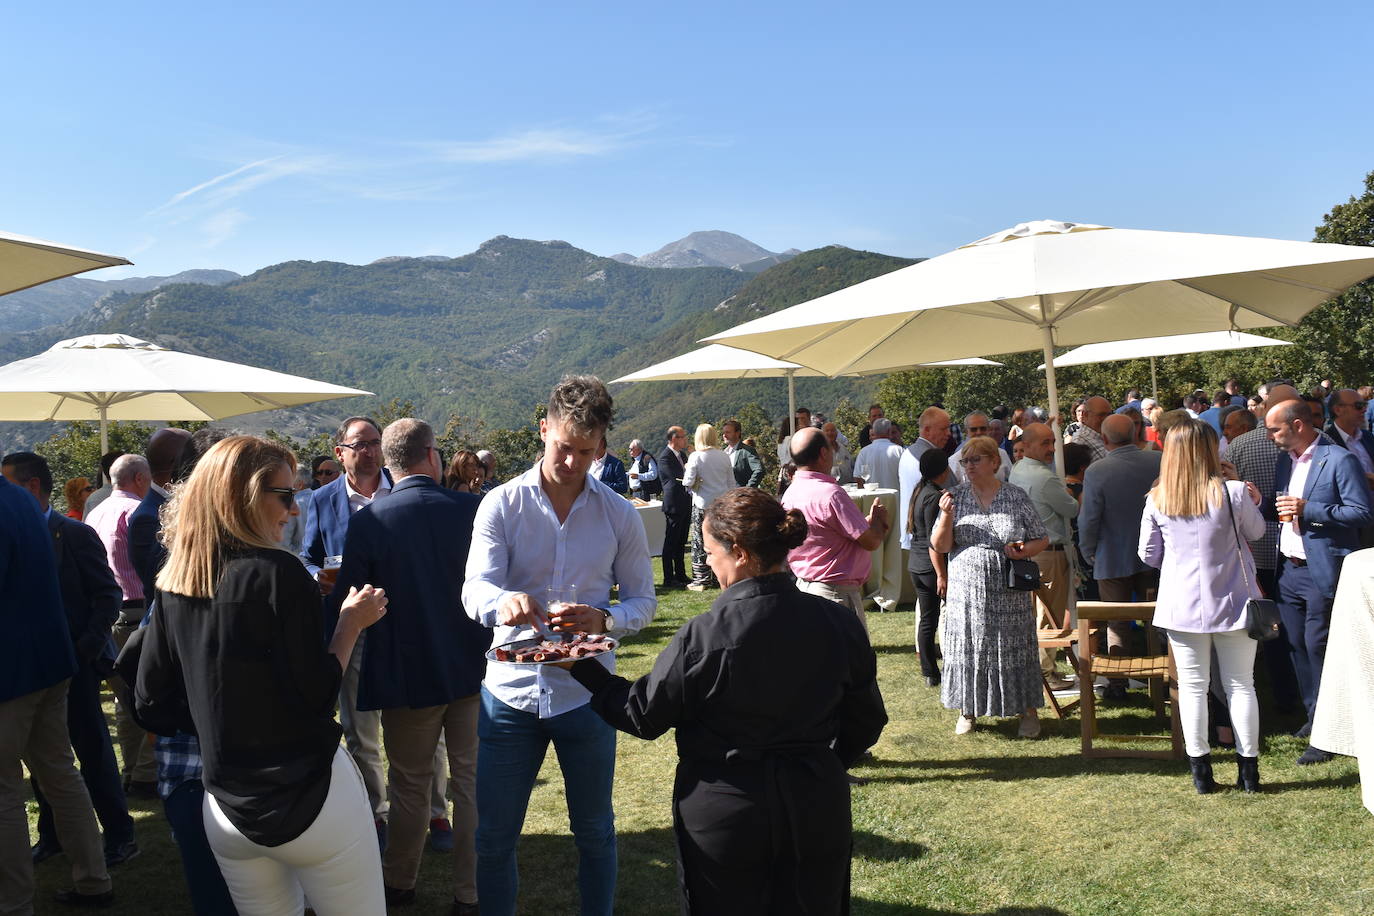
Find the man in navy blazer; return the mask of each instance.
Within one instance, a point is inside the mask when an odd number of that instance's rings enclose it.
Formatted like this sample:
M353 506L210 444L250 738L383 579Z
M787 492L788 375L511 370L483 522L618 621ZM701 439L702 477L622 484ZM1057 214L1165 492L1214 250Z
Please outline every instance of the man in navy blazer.
M67 732L67 685L78 668L62 600L50 536L44 524L39 503L29 493L0 476L0 628L6 636L0 643L0 912L33 912L34 877L25 811L27 792L22 779L21 758L30 768L53 806L58 836L71 864L75 889L59 893L59 900L81 904L106 904L113 896L89 793L75 767Z
M1282 450L1275 463L1275 503L1264 507L1266 516L1293 520L1280 525L1279 544L1280 562L1278 600L1308 720L1298 731L1299 737L1310 734L1321 678L1334 596L1345 555L1359 548L1360 530L1372 523L1369 485L1359 461L1348 449L1321 440L1313 414L1306 401L1292 400L1275 405L1265 416L1265 426L1274 443ZM1330 752L1309 746L1297 762L1303 765L1331 760Z
M479 695L490 634L464 612L460 597L479 496L444 489L439 483L444 466L430 425L407 417L391 423L383 433L383 455L395 482L390 496L358 512L349 524L338 583L330 604L336 608L350 588L370 584L387 591L389 613L371 628L363 660L358 696L359 710L380 710L390 774L391 811L383 874L389 900L399 904L413 899L429 817L435 752L442 732L446 742L454 805L455 905L476 905L475 792Z
M68 686L66 722L70 741L97 816L103 828L106 866L121 864L139 853L108 725L100 701L100 684L113 668L114 642L110 631L121 610L122 592L108 564L104 547L94 529L50 509L53 478L46 459L29 451L7 455L0 464L4 477L27 491L37 500L45 518L55 560L64 610L78 666ZM35 797L39 807L38 842L32 850L35 864L61 852L50 804L35 780Z
M321 592L328 598L333 587L319 577L326 557L344 555L346 538L352 515L366 506L389 496L393 482L381 463L381 428L369 417L347 417L335 431L334 454L345 473L315 491L306 508L306 522L300 559L321 585ZM362 773L381 844L385 847L388 803L380 749L380 716L374 712L360 712L357 703L359 675L367 634L360 634L342 679L340 693L340 720L349 752ZM324 641L332 630L332 622L321 637Z
M1328 410L1332 418L1323 431L1338 445L1347 448L1357 459L1369 485L1374 489L1374 435L1364 426L1364 413L1368 404L1356 390L1346 388L1336 391L1328 399ZM1374 547L1374 525L1361 530L1361 548Z
M1135 427L1129 416L1114 414L1103 419L1100 433L1108 453L1106 457L1091 463L1084 474L1083 498L1079 516L1080 550L1092 565L1101 600L1119 602L1143 601L1157 582L1157 572L1146 565L1138 555L1141 519L1147 494L1160 472L1161 452L1143 451L1134 445ZM1130 625L1114 623L1106 628L1109 654L1121 653ZM1126 683L1115 679L1107 689L1107 698L1118 699L1124 698Z
M629 490L629 482L627 470L623 462L616 456L608 452L608 446L603 436L598 452L591 466L589 474L604 483L611 489L621 495L626 495Z
M667 430L665 446L658 456L658 479L662 486L662 510L665 515L665 533L661 556L665 588L684 588L688 584L684 556L691 515L691 499L689 491L682 485L686 459L685 451L680 451L687 443L686 431L678 425Z

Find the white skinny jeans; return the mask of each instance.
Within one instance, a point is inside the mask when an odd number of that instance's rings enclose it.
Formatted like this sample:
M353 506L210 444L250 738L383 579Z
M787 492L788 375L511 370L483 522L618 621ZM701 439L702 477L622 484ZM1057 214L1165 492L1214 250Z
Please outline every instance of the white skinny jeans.
M1172 642L1179 683L1180 716L1187 754L1193 758L1209 754L1207 696L1209 687L1212 650L1215 649L1235 735L1238 754L1248 757L1258 757L1259 714L1253 678L1256 643L1244 630L1216 633L1193 633L1170 630L1169 637Z
M328 796L315 821L298 837L277 847L260 846L243 836L229 821L211 794L205 793L203 816L208 842L218 862L235 905L241 916L296 916L304 911L305 897L318 916L353 916L357 914L382 914L386 911L380 858L370 804L359 770L342 745L333 758Z

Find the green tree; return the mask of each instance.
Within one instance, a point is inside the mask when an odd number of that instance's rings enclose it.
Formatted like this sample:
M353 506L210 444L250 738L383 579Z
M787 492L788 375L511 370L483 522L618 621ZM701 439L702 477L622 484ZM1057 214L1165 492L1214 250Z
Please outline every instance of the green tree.
M65 482L74 477L86 477L98 486L101 453L98 424L89 422L70 422L65 429L53 435L33 450L48 460L54 481L53 502L58 511L66 511L65 499L62 493ZM143 454L154 427L135 422L112 422L108 429L109 450Z
M315 457L323 455L332 456L334 444L332 433L318 432L304 440L298 440L288 435L280 433L273 429L267 429L264 434L265 438L283 445L295 454L298 466L309 466Z
M726 419L735 419L740 423L742 439L753 439L756 451L763 465L763 476L760 487L770 493L776 493L778 470L776 447L777 426L760 405L755 402L748 402L729 416L721 418L716 425L718 430ZM652 453L656 456L663 445L662 441L653 444Z
M1355 385L1367 383L1374 367L1374 281L1365 281L1316 309L1301 322L1293 338L1308 358L1312 379L1330 378L1338 385ZM1316 230L1315 241L1364 246L1374 245L1374 171L1365 176L1363 195L1332 207Z

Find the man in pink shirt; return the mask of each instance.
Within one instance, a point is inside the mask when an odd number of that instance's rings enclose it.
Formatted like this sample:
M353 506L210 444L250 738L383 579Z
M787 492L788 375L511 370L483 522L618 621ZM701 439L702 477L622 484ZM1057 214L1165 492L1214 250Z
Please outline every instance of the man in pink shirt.
M142 581L131 559L129 535L129 518L149 492L152 481L150 467L143 455L125 454L118 458L110 468L113 492L93 510L85 520L96 532L105 548L109 565L122 592L123 602L119 617L111 630L120 650L140 624L145 612L145 598ZM124 785L127 793L148 797L156 797L156 770L151 747L146 739L146 733L134 722L128 709L117 700L115 721L124 772ZM116 699L122 692L115 690Z
M807 428L798 431L792 438L789 454L798 469L781 501L785 508L799 510L808 522L808 535L803 544L791 551L788 560L800 590L828 598L852 609L866 628L861 587L868 577L871 566L870 552L882 544L889 528L886 509L875 500L866 518L849 496L828 472L833 463L833 449L819 429Z

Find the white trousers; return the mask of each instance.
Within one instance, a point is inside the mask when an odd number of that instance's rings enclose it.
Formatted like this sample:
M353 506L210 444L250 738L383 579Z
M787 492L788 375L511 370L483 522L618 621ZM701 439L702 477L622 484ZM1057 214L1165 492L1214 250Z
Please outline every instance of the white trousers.
M1239 755L1256 758L1259 752L1259 715L1253 677L1256 643L1244 630L1219 633L1189 633L1170 630L1169 637L1172 643L1178 676L1180 716L1187 754L1194 757L1209 754L1207 697L1211 672L1212 653L1214 649L1219 665L1219 679L1225 692Z
M333 758L328 796L315 821L298 837L277 847L260 846L243 836L230 822L212 795L206 792L203 810L207 839L218 863L240 916L295 916L303 912L306 897L317 916L354 916L358 914L382 914L386 911L380 857L367 793L358 769L342 745Z

